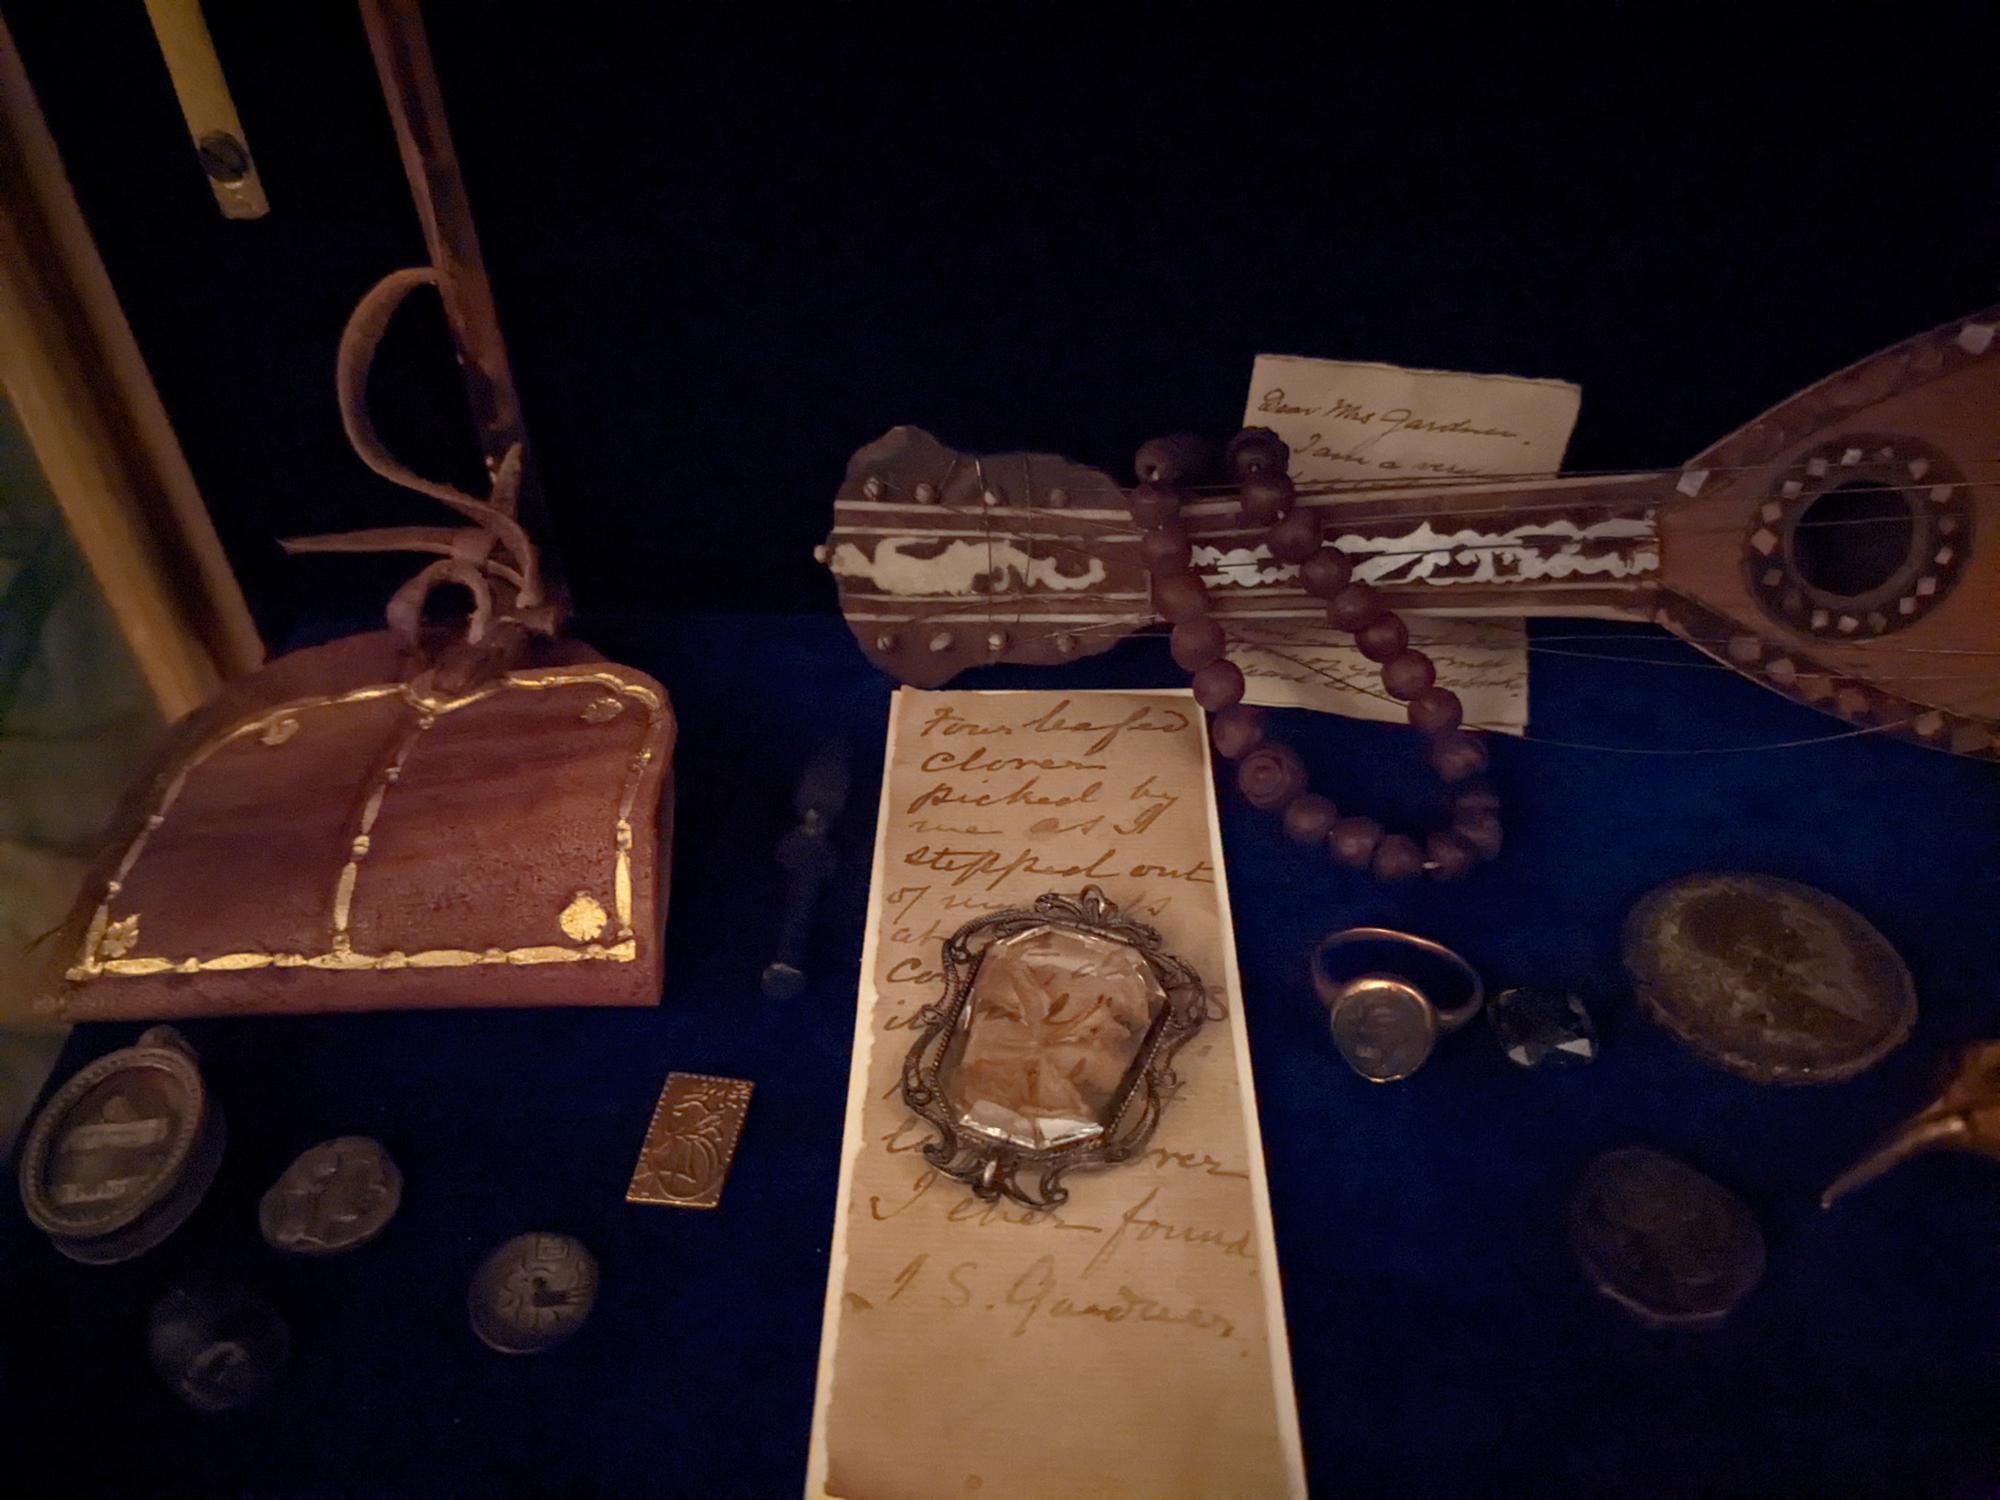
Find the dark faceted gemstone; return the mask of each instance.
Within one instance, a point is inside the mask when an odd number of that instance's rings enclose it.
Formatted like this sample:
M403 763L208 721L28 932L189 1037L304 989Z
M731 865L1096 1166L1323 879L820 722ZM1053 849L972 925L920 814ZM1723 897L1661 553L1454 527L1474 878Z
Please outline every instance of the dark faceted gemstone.
M1577 1066L1594 1061L1598 1051L1597 1031L1580 997L1549 986L1507 989L1492 997L1485 1008L1488 1021L1507 1058L1523 1068Z

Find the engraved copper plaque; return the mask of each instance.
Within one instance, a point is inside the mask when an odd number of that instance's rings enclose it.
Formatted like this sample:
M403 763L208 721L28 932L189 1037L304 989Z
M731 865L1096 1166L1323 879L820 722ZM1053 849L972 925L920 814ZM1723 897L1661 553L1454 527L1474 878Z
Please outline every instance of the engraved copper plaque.
M675 1072L669 1074L649 1127L626 1194L627 1202L709 1209L717 1207L743 1125L753 1086L748 1080Z

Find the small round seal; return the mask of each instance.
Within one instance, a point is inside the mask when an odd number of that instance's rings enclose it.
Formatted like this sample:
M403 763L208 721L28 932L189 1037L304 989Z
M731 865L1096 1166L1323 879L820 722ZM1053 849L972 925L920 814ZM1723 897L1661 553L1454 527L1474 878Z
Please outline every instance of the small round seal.
M266 1193L260 1203L259 1222L263 1238L276 1250L309 1255L331 1255L358 1248L376 1237L398 1210L402 1191L402 1174L380 1144L369 1137L348 1136L325 1141L300 1154Z
M473 1331L486 1345L502 1353L538 1353L553 1347L572 1336L587 1319L595 1300L599 1273L594 1255L574 1237L536 1231L511 1238L488 1255L473 1276L468 1293L468 1307Z
M1765 1243L1752 1212L1740 1198L1689 1165L1643 1146L1601 1153L1586 1169L1570 1207L1571 1247L1595 1287L1649 1329L1702 1329L1716 1328L1761 1279L1765 1262Z
M1343 1056L1357 1073L1376 1082L1398 1081L1417 1071L1430 1056L1438 1035L1437 1012L1425 996L1410 985L1384 976L1366 976L1352 983L1329 1010L1332 1037Z

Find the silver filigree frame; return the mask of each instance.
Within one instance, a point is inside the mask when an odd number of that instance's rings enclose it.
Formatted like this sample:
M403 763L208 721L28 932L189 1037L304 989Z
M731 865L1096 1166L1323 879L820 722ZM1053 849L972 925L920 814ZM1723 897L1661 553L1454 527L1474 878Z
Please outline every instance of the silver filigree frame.
M926 1161L940 1173L965 1183L983 1200L1007 1198L1033 1209L1053 1208L1068 1199L1060 1178L1077 1167L1114 1165L1138 1155L1154 1133L1166 1102L1178 1085L1171 1058L1201 1027L1208 1008L1205 983L1191 966L1165 951L1158 930L1123 915L1097 886L1089 886L1077 895L1043 894L1031 909L1013 908L987 914L964 924L943 943L942 956L946 987L943 998L919 1010L911 1023L922 1031L905 1058L901 1088L906 1105L939 1134L923 1148ZM1167 1003L1151 1026L1101 1135L1038 1150L1015 1146L961 1128L945 1098L940 1074L953 1040L968 1018L970 995L985 954L994 942L1040 928L1054 928L1112 940L1134 948L1167 995ZM1035 1180L1027 1187L1018 1178L1025 1172Z

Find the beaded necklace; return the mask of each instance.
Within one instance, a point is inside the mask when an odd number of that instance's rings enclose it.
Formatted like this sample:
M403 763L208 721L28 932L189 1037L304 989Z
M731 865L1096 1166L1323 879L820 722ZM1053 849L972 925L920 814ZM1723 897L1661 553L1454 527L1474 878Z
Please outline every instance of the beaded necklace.
M1193 696L1212 717L1211 740L1217 754L1235 763L1238 788L1255 808L1281 813L1286 834L1301 845L1323 846L1336 862L1393 885L1425 875L1441 882L1455 881L1500 852L1502 837L1498 798L1477 778L1488 763L1484 746L1462 728L1462 705L1456 694L1438 686L1431 657L1409 645L1408 627L1369 584L1354 580L1348 556L1323 538L1321 522L1310 508L1296 506L1287 445L1271 430L1252 426L1232 438L1222 456L1247 522L1267 528L1262 539L1275 560L1297 565L1301 587L1324 602L1331 625L1352 634L1359 652L1380 666L1384 690L1406 705L1409 722L1428 738L1428 761L1444 782L1461 786L1452 801L1450 825L1423 838L1387 830L1373 817L1341 815L1332 800L1310 791L1308 774L1296 751L1269 736L1263 711L1244 704L1244 673L1227 656L1228 634L1210 613L1207 587L1193 570L1191 543L1178 518L1185 493L1213 465L1213 445L1187 434L1153 439L1139 449L1134 462L1140 483L1128 498L1157 611L1172 627L1169 646L1175 662L1190 673Z

